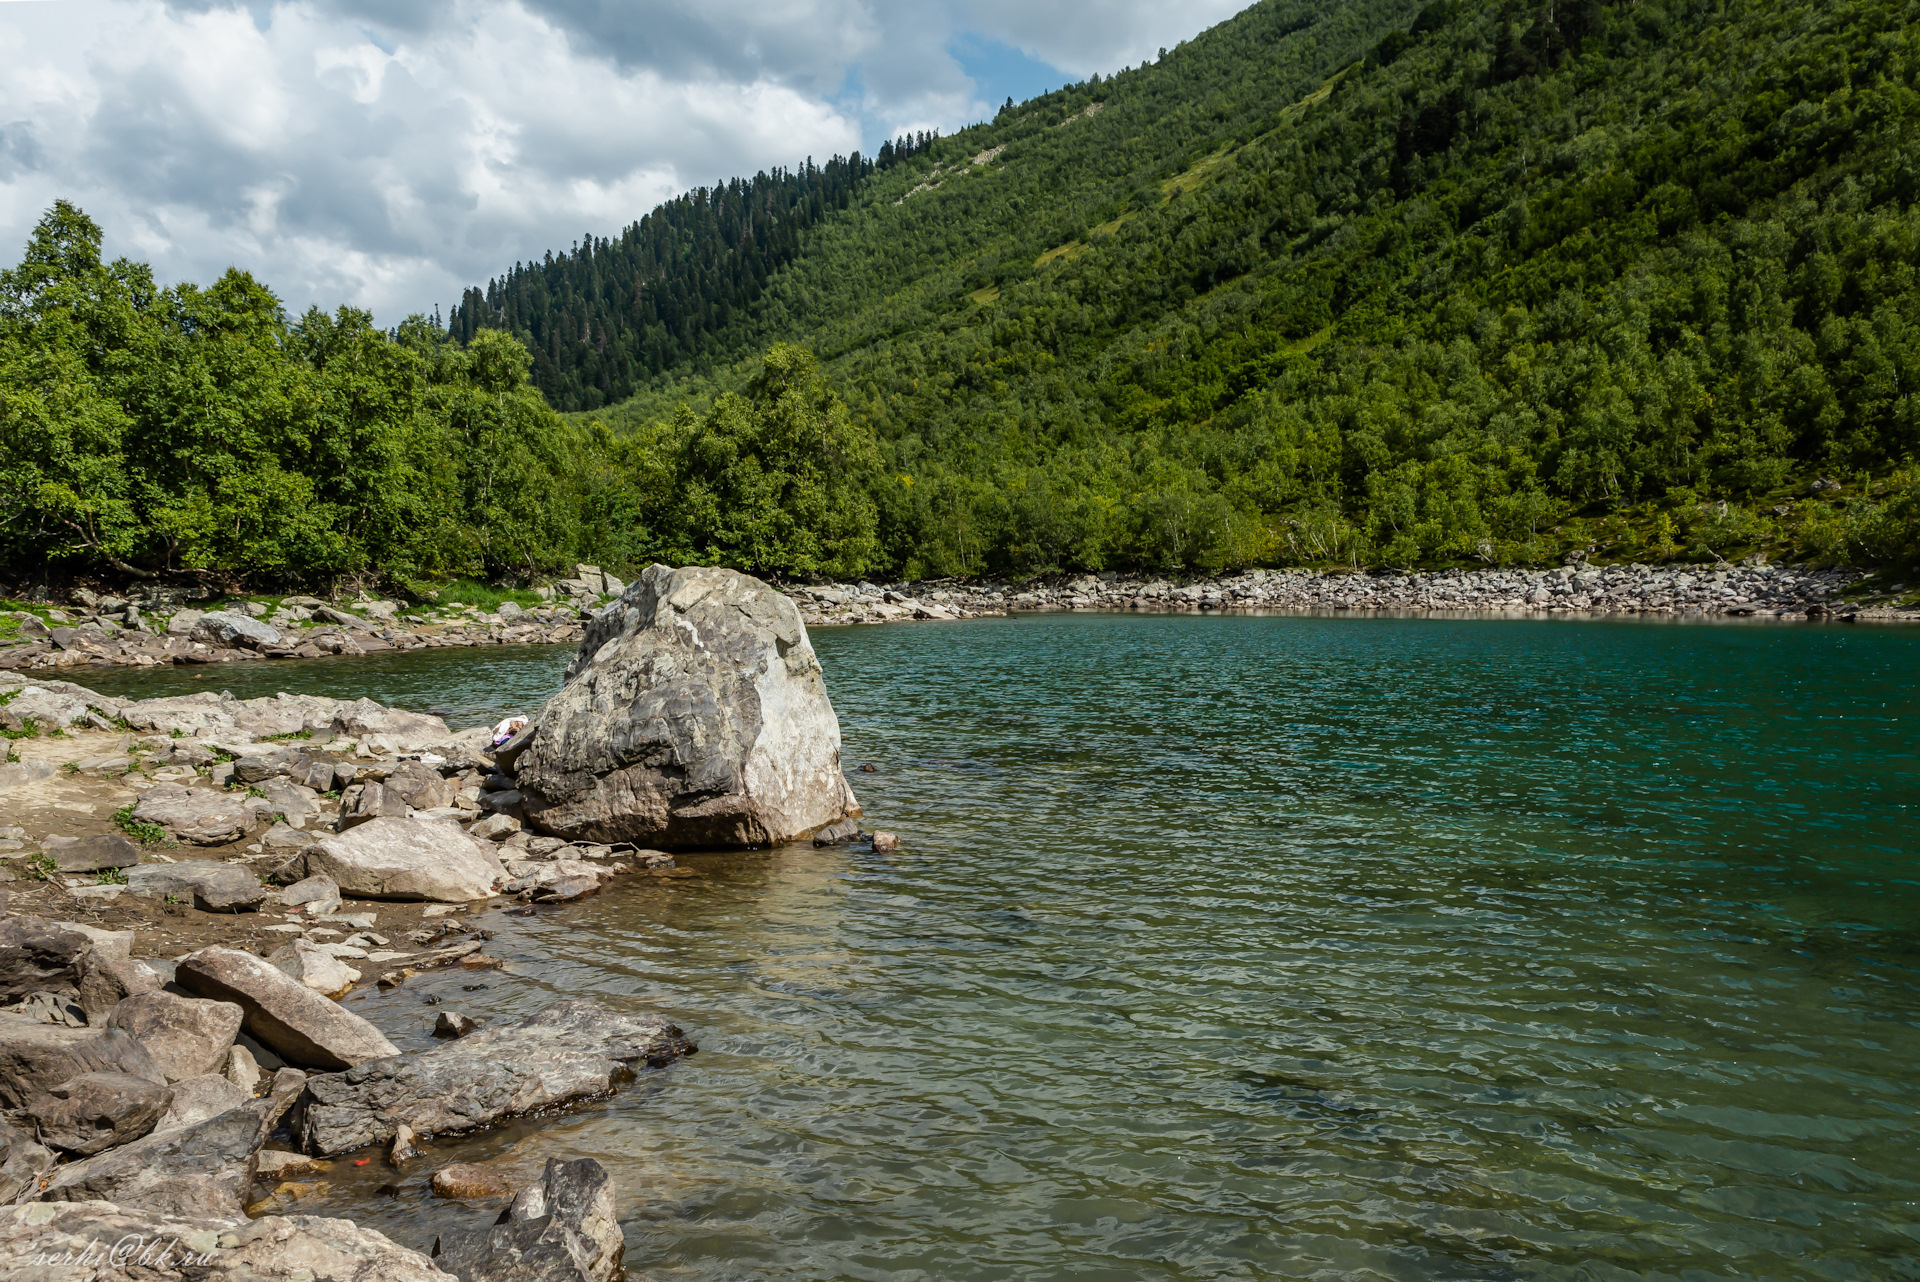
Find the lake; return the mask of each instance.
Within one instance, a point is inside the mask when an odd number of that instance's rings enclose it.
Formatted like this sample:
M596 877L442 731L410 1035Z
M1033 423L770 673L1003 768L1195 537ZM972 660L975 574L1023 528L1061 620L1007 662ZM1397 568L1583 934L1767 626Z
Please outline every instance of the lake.
M1916 885L1920 632L1860 627L1443 618L1050 615L959 624L816 630L827 677L869 822L902 835L897 855L806 848L683 858L701 878L625 878L595 900L525 918L489 915L510 975L434 975L350 1000L405 1047L421 1047L439 1010L504 1018L577 994L670 1013L702 1050L607 1103L431 1149L433 1161L496 1156L532 1174L546 1155L597 1155L615 1171L635 1275L675 1279L1920 1278L1920 923ZM322 691L448 709L458 725L530 708L555 687L567 651L474 649L361 659L84 676L103 690ZM364 1169L343 1162L304 1210L354 1216L414 1245L480 1213L425 1197L423 1164L398 1183L377 1157Z

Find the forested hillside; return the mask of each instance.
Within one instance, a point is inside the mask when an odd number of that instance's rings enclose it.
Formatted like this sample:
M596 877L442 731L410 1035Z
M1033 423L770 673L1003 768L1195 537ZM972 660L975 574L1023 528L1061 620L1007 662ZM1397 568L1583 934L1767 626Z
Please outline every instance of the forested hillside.
M1556 558L1575 545L1613 556L1732 555L1752 549L1870 562L1914 554L1917 402L1920 7L1907 0L1840 0L1819 6L1712 2L1410 5L1384 0L1325 6L1266 2L1149 65L1027 102L869 181L847 211L826 218L715 346L746 356L777 339L806 344L877 443L883 466L871 480L880 567L915 574L1127 565L1176 568L1290 560L1383 563ZM758 368L750 358L735 373L662 379L604 419L641 442L671 443L676 405L703 406ZM689 548L659 526L648 536L663 553Z

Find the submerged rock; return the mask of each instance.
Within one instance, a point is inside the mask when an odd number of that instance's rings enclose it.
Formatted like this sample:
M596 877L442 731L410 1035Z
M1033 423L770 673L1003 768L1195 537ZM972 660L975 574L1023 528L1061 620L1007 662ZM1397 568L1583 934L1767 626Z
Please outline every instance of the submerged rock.
M541 1181L522 1190L496 1225L444 1232L435 1241L432 1254L438 1264L467 1282L607 1282L620 1275L625 1243L616 1218L612 1178L601 1163L590 1158L567 1161L549 1159Z
M679 1029L656 1015L620 1013L590 1001L566 1001L518 1024L484 1029L419 1054L392 1056L310 1079L311 1097L298 1127L303 1147L324 1157L391 1140L399 1123L420 1135L460 1133L561 1103L607 1094L632 1076L636 1064L662 1065L693 1050Z
M762 846L805 835L859 813L859 807L841 771L839 727L799 613L791 601L753 578L728 570L653 566L590 624L564 688L495 757L515 772L520 810L532 827L571 839L672 848Z

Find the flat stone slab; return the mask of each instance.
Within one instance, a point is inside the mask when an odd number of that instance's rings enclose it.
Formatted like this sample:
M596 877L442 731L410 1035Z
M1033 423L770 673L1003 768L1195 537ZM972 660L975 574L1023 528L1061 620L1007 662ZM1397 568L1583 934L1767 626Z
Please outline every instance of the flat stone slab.
M625 1014L591 1001L574 1000L561 1003L518 1024L485 1029L422 1053L377 1059L339 1073L317 1075L309 1080L310 1099L297 1129L304 1148L323 1157L391 1141L399 1124L422 1136L456 1134L563 1103L606 1095L630 1078L638 1065L662 1066L695 1050L678 1028L655 1014Z
M47 853L54 861L58 871L64 873L80 873L112 868L131 868L139 863L140 853L138 848L125 838L116 834L94 834L48 849Z
M261 885L257 875L244 866L209 860L194 860L170 864L151 864L129 869L126 874L128 891L140 898L163 899L170 895L181 901L189 900L203 911L214 912L255 911L273 893L272 889Z
M134 808L133 817L137 821L158 824L186 843L202 845L226 844L244 835L253 814L243 796L207 791L194 793L179 784L157 784L144 794Z
M242 1008L244 1031L290 1063L307 1068L337 1070L395 1055L397 1049L370 1023L295 980L262 958L232 949L209 946L178 961L176 983L201 997L234 1003Z
M382 816L368 820L344 832L322 838L305 852L307 874L329 876L343 893L363 897L450 902L464 902L488 897L507 873L492 845L471 837L451 821Z

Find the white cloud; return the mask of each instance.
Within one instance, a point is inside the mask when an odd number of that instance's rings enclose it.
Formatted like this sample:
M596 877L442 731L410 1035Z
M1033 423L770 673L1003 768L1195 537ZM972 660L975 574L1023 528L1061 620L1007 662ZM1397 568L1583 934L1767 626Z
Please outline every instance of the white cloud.
M949 50L961 30L1014 46L1075 76L1136 61L1226 15L1234 0L1196 0L1183 8L1124 0L574 0L258 0L246 6L214 0L34 0L0 5L0 257L11 259L35 220L57 196L75 200L106 227L110 251L150 260L164 280L207 280L232 263L252 270L295 308L348 302L372 308L383 323L445 301L515 261L569 245L583 233L611 234L672 193L728 177L874 145L897 128L958 125L985 114L991 87L971 81Z

